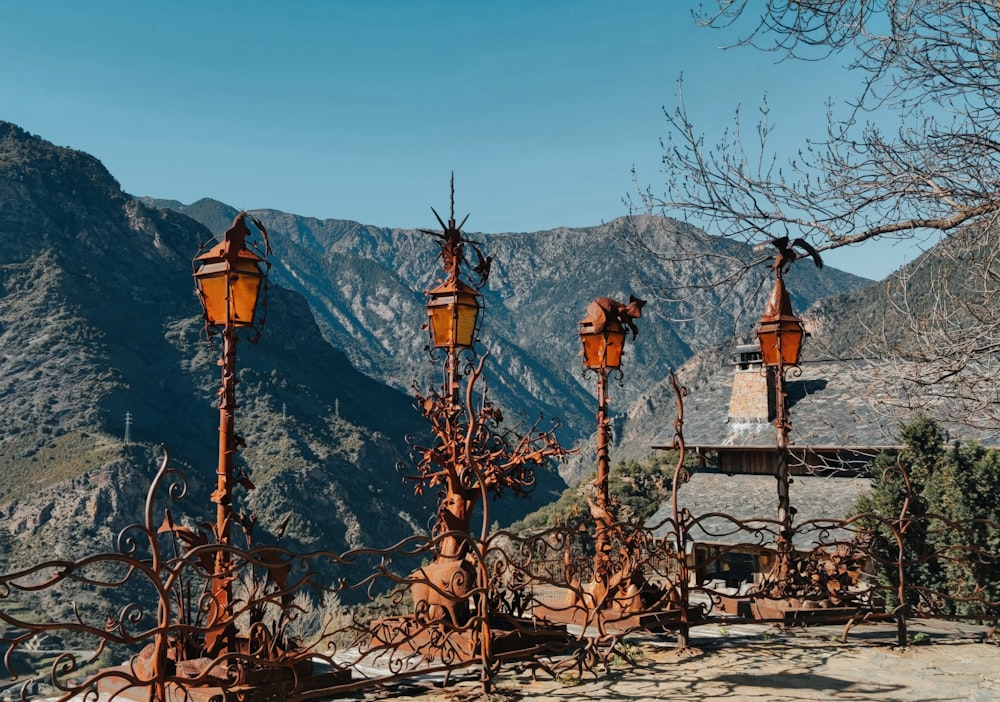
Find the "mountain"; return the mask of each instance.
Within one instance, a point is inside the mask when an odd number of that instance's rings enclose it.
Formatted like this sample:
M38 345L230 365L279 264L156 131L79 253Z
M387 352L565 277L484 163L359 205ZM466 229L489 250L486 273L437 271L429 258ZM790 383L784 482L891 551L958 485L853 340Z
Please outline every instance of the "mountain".
M993 443L1000 416L1000 407L994 387L997 373L996 350L1000 344L996 280L998 275L996 251L1000 249L1000 230L988 223L953 231L917 258L879 282L819 299L806 307L793 300L793 309L802 318L809 336L802 348L803 361L852 360L863 364L867 398L886 426L897 426L921 413L939 421L957 436ZM669 425L656 418L676 414L676 399L667 381L653 385L629 407L620 424L620 448L614 455L619 460L644 457L651 442L669 435ZM750 335L734 335L693 356L678 370L678 379L693 393L730 359L737 344L752 341ZM786 282L793 291L805 277L793 266L794 281L786 274Z
M203 338L200 306L193 288L191 259L212 234L196 221L168 209L153 208L126 194L98 161L87 154L55 146L11 124L0 122L0 406L0 560L8 568L39 559L108 550L120 529L141 519L145 492L166 448L172 465L188 475L189 495L174 511L175 517L199 521L215 510L208 498L216 467L218 429L219 345ZM247 442L236 463L246 467L257 489L240 497L240 509L258 516L258 541L289 519L284 543L294 548L340 550L361 545L387 546L411 534L424 532L435 510L431 498L417 499L397 474L397 464L409 462L408 435L419 437L426 429L411 396L358 372L346 355L323 337L308 301L297 292L271 284L265 329L258 343L239 344L236 430ZM535 498L544 503L565 486L554 471L541 473ZM530 509L523 501L507 500L493 508L496 518L507 521ZM130 443L125 442L126 415L130 416Z
M205 340L190 265L201 244L230 225L234 209L208 200L189 205L130 197L96 158L54 145L11 124L0 124L0 482L0 550L6 566L109 548L117 531L139 519L147 487L166 448L172 464L188 475L189 495L174 515L195 521L204 519L216 461L219 347ZM240 508L258 516L258 541L289 520L284 542L292 548L341 550L358 544L385 546L415 532L425 532L434 512L433 495L418 500L398 476L396 465L410 463L408 438L426 430L413 405L410 384L440 381L426 354L424 291L433 286L440 267L433 238L414 230L387 229L340 220L317 220L269 210L254 210L270 231L274 251L267 323L259 342L239 345L237 430L248 442L237 458L258 488L240 498ZM748 260L747 248L711 237L671 220L641 216L586 228L515 234L470 234L495 261L485 298L483 348L490 353L486 373L490 391L511 421L561 417L564 443L587 439L594 424L594 382L579 372L577 324L589 301L599 296L649 296L636 341L629 341L623 385L612 385L612 407L617 414L673 367L735 326L747 301L759 299L759 285L748 279L738 298L720 294L705 315L653 295L690 282L697 271L628 250L620 242L637 230L661 248L707 246L722 260ZM491 506L492 517L505 524L555 497L565 484L554 471L541 471L532 501L502 500ZM826 269L795 291L807 301L862 285L864 280ZM124 442L127 416L131 442Z
M607 295L627 302L630 294L649 299L640 321L638 338L627 342L622 384L611 383L612 414L622 415L627 407L688 359L745 323L746 309L762 308L769 288L760 284L768 269L760 266L759 275L735 275L756 257L745 245L708 235L685 224L663 217L635 216L587 228L565 228L529 233L467 233L492 260L492 276L483 292L486 310L482 328L482 346L490 352L490 389L495 400L511 415L530 421L542 415L561 419L563 444L587 441L595 429L595 379L581 375L578 324L591 300ZM405 389L416 379L427 380L426 334L419 329L426 318L424 292L435 285L440 268L433 238L416 230L387 229L345 220L321 220L270 210L251 210L269 230L275 251L274 281L302 294L309 302L326 339L345 352L358 369L394 387ZM810 272L793 290L795 303L802 308L823 297L862 287L871 282L832 268ZM145 203L189 215L217 234L227 229L236 209L207 198L188 205L146 198ZM695 309L689 302L669 299L672 292L704 279L735 279L729 285L704 290ZM694 261L669 261L624 244L638 236L654 251L697 251ZM561 468L563 477L572 482L593 463L587 450Z

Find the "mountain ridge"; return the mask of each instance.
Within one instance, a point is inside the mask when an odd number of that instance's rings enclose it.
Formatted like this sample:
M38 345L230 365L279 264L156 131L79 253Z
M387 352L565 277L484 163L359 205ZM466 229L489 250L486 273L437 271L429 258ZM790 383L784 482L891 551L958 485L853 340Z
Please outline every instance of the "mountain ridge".
M107 547L109 537L141 515L141 497L167 445L171 463L189 475L186 517L197 522L211 506L199 497L213 478L217 445L218 348L206 343L191 275L191 257L220 230L126 193L95 157L51 144L9 123L0 122L0 396L0 510L11 555L5 566L23 563L42 545L56 553ZM286 545L340 550L377 541L380 547L425 528L434 511L433 496L417 499L399 477L395 465L411 461L407 438L425 431L409 387L440 382L440 367L428 363L424 291L433 285L440 269L433 240L421 232L374 227L342 220L317 220L263 209L251 211L269 227L274 253L267 323L258 344L239 344L237 431L248 441L238 458L258 487L239 498L240 508L258 515L258 530L273 535L287 517ZM640 226L667 242L689 235L683 226L637 217L588 228L560 228L547 233L471 234L494 259L495 270L484 295L483 352L489 352L486 382L510 422L563 418L565 443L585 442L594 423L594 384L580 372L577 324L591 298L640 294L650 280L667 286L684 271L632 256L615 244L623 228ZM612 388L613 408L620 415L627 399L713 337L713 329L734 323L738 300L715 322L705 319L673 325L667 322L669 310L651 301L626 352L626 383ZM554 471L540 471L534 507L556 497L565 484ZM202 218L225 229L235 210L210 200L195 202ZM806 296L862 284L844 273L827 272ZM491 504L491 515L504 524L534 508L520 500ZM126 412L133 417L131 446L122 440ZM586 445L577 460L588 462Z
M687 310L682 302L657 299L655 293L675 287L684 276L705 274L694 266L667 265L621 245L622 239L638 232L660 249L710 247L710 254L734 270L755 257L746 245L708 236L676 221L645 215L615 220L592 227L563 227L543 231L493 234L466 231L492 259L492 274L483 295L482 347L492 355L491 393L507 412L529 420L538 416L559 418L565 425L560 435L567 443L588 441L593 429L596 390L580 366L577 322L584 316L586 305L596 297L649 296L636 340L626 343L623 384L612 388L613 412L619 413L691 356L731 332L745 315L744 305L763 304L767 292L753 276L742 276L730 294L708 295L707 312ZM304 295L311 303L326 339L344 350L357 368L400 390L415 380L428 381L424 336L414 332L425 317L423 292L435 284L439 265L430 237L414 229L391 229L345 220L324 220L265 209L251 211L268 228L279 254L275 279ZM866 285L871 282L831 268L808 276L792 293L798 305L807 305L827 295ZM171 206L198 219L212 231L221 231L236 209L208 198L178 207L175 202L143 198L146 204ZM560 472L569 482L579 477L572 462ZM378 328L367 322L378 315Z
M145 491L166 446L173 466L186 472L191 494L175 515L197 523L215 508L206 499L215 470L218 435L218 350L202 337L201 315L191 276L191 258L212 234L186 215L149 207L124 193L97 159L54 146L8 123L0 123L0 302L0 509L4 525L5 567L24 565L39 554L107 550L114 534L141 517ZM265 330L258 344L240 343L238 355L237 432L248 439L236 462L247 469L259 488L238 498L239 509L257 514L259 534L273 533L291 516L284 543L293 547L322 544L333 551L405 537L424 527L435 506L402 483L395 466L409 459L408 437L425 431L412 397L355 371L344 354L323 340L306 300L272 283ZM539 494L563 484L554 473L541 476ZM131 446L122 440L126 411L133 417Z

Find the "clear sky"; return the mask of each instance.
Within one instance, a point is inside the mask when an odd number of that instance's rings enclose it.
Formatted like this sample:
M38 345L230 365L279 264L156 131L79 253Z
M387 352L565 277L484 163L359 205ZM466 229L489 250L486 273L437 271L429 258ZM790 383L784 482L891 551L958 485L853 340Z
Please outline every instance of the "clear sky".
M490 2L423 0L175 1L0 0L0 117L48 140L96 155L129 193L191 202L209 196L238 208L272 208L309 216L355 220L371 225L412 228L435 225L430 206L446 217L450 172L455 171L457 217L471 213L466 231L506 232L595 225L628 213L621 199L634 190L630 171L635 166L640 183L662 192L659 139L668 133L662 110L677 104L677 78L683 73L685 103L709 141L730 122L738 104L752 114L766 91L782 147L792 156L807 136L823 136L826 97L849 98L856 81L837 63L775 63L776 57L749 49L721 49L737 35L695 27L690 14L696 0L510 0ZM899 247L865 248L828 254L829 265L880 279L914 255Z

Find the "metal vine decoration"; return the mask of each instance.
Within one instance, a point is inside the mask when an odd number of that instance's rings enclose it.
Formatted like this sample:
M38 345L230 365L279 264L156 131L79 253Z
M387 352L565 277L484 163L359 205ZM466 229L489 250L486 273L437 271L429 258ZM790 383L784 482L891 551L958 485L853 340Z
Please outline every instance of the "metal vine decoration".
M439 254L446 281L453 282L459 278L464 268L472 273L471 284L477 290L482 289L488 281L493 261L493 256L485 256L480 248L481 243L466 239L462 230L469 217L468 213L460 224L456 224L454 209L454 173L452 173L450 183L450 215L446 224L433 207L431 209L441 227L441 231L422 229L417 230L436 238L441 250ZM476 256L476 264L472 267L465 257L465 244L471 245Z
M484 509L488 511L488 497L497 497L507 492L526 498L535 484L534 470L551 460L565 457L570 452L560 445L555 433L559 423L555 422L547 429L541 429L542 418L538 420L525 431L518 427L505 427L500 409L488 399L485 390L477 399L474 390L482 375L484 363L488 355L484 355L468 377L463 405L452 405L437 389L416 396L420 411L429 424L434 441L428 446L414 445L416 474L403 474L404 479L415 483L415 491L420 495L427 487L442 486L441 503L434 532L436 536L448 532L468 532L473 506L479 500L484 500Z
M261 259L265 273L261 282L260 301L259 305L260 311L253 325L253 333L245 339L255 345L259 340L266 322L268 305L270 258L272 251L267 230L260 220L241 210L236 216L230 228L223 234L223 239L231 242L235 250L244 249ZM210 341L219 331L208 320L206 316L201 336ZM202 243L193 262L217 244L216 239ZM245 221L249 218L259 233L259 241Z
M77 698L96 700L99 694L120 695L127 690L139 690L151 700L188 699L196 688L212 688L237 695L252 689L282 689L288 699L319 660L335 673L311 677L314 684L332 686L350 675L341 671L327 655L323 636L308 645L294 639L287 628L298 614L291 598L305 586L316 587L306 559L274 546L250 548L248 532L246 549L213 542L204 528L176 523L170 506L185 497L188 485L182 473L170 466L166 453L146 496L143 523L130 525L119 533L115 551L87 555L75 560L50 560L0 577L0 620L7 628L0 641L7 646L3 663L15 678L20 674L14 655L24 650L34 636L63 631L96 643L94 654L86 661L70 651L60 654L52 664L49 683L59 692L61 701ZM68 618L40 622L17 614L19 598L61 597L82 587L107 596L106 601L130 599L116 611L73 603ZM239 595L223 619L210 620L213 578L240 577ZM238 634L239 647L216 656L207 653L207 641L222 628L232 628ZM124 664L103 667L87 675L80 675L81 666L94 663L107 649L128 659ZM217 551L226 550L231 572L214 573ZM166 492L167 504L158 518L156 505L160 492Z

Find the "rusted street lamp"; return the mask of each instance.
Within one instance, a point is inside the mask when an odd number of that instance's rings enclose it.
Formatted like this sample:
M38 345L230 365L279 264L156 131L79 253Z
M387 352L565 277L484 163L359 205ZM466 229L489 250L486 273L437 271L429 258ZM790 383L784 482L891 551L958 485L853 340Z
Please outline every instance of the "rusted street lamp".
M430 329L433 347L444 349L446 354L445 372L446 376L447 395L454 400L457 392L457 380L456 373L459 353L464 349L472 348L476 342L481 305L479 301L480 293L459 278L457 268L446 281L437 287L427 292L428 327ZM460 230L455 227L455 221L452 217L445 228L444 236L448 237L452 232L456 236L461 236Z
M408 574L409 587L413 600L413 616L382 619L374 628L374 639L398 650L450 658L454 656L481 658L484 692L488 692L495 665L492 650L496 626L509 633L520 626L512 618L504 624L490 594L495 592L487 564L490 498L508 494L527 496L535 483L534 470L552 459L567 455L555 437L556 423L548 430L540 430L537 422L527 431L505 425L501 410L488 399L485 383L481 383L487 351L480 356L476 350L482 306L480 292L488 280L492 257L484 254L477 243L466 238L454 217L454 177L451 182L451 215L446 222L433 210L442 230L419 230L437 239L443 271L436 287L426 292L431 359L435 364L444 356L445 374L444 385L417 392L417 407L430 426L430 441L425 445L413 444L416 472L400 471L404 480L412 481L419 495L429 488L438 488L438 510L432 530L433 561ZM471 522L476 504L483 506L479 539L472 538ZM564 642L565 629L544 634ZM464 256L467 245L475 252L475 265Z
M785 387L785 375L788 369L798 366L805 332L802 320L793 314L790 299L783 282L781 267L775 267L775 283L757 330L765 372L774 374L776 415L775 419L777 456L778 506L779 537L777 544L777 560L774 572L779 583L784 582L791 564L792 536L791 514L789 492L788 437L791 426L788 416L787 393Z
M481 262L474 272L480 277L476 288L460 278L460 271L465 262L464 248L467 241L463 236L462 229L468 216L458 225L454 216L454 174L451 180L451 210L447 224L432 210L442 227L442 231L420 230L439 239L444 278L442 283L426 293L427 297L428 326L433 348L445 349L446 355L445 373L446 395L453 404L456 400L458 356L462 350L473 348L478 336L481 307L481 296L477 288L485 284L489 274L489 263L477 249L477 255Z
M469 215L458 225L454 215L454 174L450 183L450 215L446 224L432 207L432 211L442 227L441 231L419 230L439 239L440 257L443 263L443 282L427 292L426 306L432 347L445 352L445 370L444 389L440 396L439 407L433 410L448 428L448 433L459 428L461 412L458 402L458 366L461 353L473 348L478 338L481 307L479 291L460 277L461 269L465 263L464 248L467 242L461 231ZM466 530L474 499L465 488L454 469L463 464L463 457L459 455L463 448L461 440L451 437L442 446L449 468L445 496L435 532L453 531L453 525L461 525ZM462 548L461 537L447 536L440 546L442 556L453 558ZM480 273L479 285L485 284L489 270Z
M240 212L221 242L205 251L204 246L194 260L194 278L209 334L219 328L223 339L221 386L219 392L219 441L216 490L210 498L216 505L215 541L219 547L215 557L206 640L206 652L211 655L234 650L234 633L231 618L233 576L228 548L232 542L233 514L232 503L234 476L234 455L237 450L238 438L235 433L236 348L238 339L237 330L245 328L261 328L258 311L261 294L266 288L269 249L265 229L254 219L264 238L264 250L248 242L251 232L246 223L246 212Z
M621 322L616 318L605 315L599 320L591 311L596 303L592 303L588 311L588 317L579 323L579 335L581 341L584 373L593 372L597 377L597 473L595 481L597 496L597 503L591 510L596 522L594 571L593 582L607 588L611 545L609 531L613 519L609 507L608 480L610 464L609 451L610 422L608 415L607 381L610 372L616 372L622 377L621 364L626 332Z

